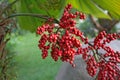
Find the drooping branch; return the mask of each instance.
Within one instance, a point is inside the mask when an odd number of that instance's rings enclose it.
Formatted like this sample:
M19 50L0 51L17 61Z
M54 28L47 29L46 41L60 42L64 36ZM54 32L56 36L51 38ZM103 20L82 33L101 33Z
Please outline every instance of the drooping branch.
M118 23L120 21L117 20L115 20L111 22L109 29L110 31L114 26L114 25Z
M3 20L0 22L1 23L8 19L20 16L26 16L39 18L47 20L51 18L52 17L50 17L46 15L39 14L29 13L15 13L17 14L13 14L7 17ZM54 18L54 21L57 22L58 22L58 20Z
M90 18L92 22L96 29L98 29L100 31L107 30L101 26L98 22L97 23L91 14L90 17Z
M50 17L49 17L45 15L39 14L27 13L15 13L17 14L13 14L7 17L6 19L15 17L20 16L28 16L35 17L48 20Z
M110 19L112 20L108 19L98 19L99 24L104 28L107 28L105 29L109 32L119 21L120 20Z
M108 32L112 29L115 25L116 24L120 21L119 20L111 19L113 20L105 19L98 19L98 22L96 21L92 15L90 15L90 18L96 29L100 30L98 31L103 31L104 30Z

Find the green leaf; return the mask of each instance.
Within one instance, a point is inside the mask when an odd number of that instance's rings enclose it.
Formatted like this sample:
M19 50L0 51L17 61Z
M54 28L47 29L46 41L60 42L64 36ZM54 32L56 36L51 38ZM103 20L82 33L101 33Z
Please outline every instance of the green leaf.
M120 19L120 0L93 0L95 3L103 9L108 11L112 17L117 18L115 19Z
M39 19L32 17L24 16L22 17L18 17L18 22L21 28L32 31L35 31L38 25L39 26L41 23ZM33 5L35 4L33 2L32 5L30 0L29 1L27 0L19 0L21 1L17 2L16 6L17 4L17 13L31 13L32 12L31 8L35 8ZM35 10L37 9L33 9ZM37 13L37 12L36 11L36 13Z
M34 13L43 14L51 17L58 18L59 18L62 12L65 5L66 4L71 3L75 9L76 8L78 10L87 14L90 14L98 18L105 18L110 19L112 15L112 17L116 18L114 19L120 19L120 0L19 0L16 4L18 14L19 13ZM39 26L46 20L40 19L39 19L31 17L26 17L26 16L24 17L20 17L18 18L18 22L21 28L32 31L35 31L37 27L38 26ZM108 10L111 16L110 16L102 11L107 10Z
M40 8L41 8L46 11L48 16L51 16L55 18L58 18L60 14L61 9L63 9L65 4L65 0L45 0L45 2L40 4ZM37 0L39 1L41 0Z
M88 14L90 14L98 18L106 18L110 19L110 17L106 14L99 8L90 0L85 1L87 0L66 0L67 5L69 3L71 3L72 4L74 8L78 9L78 10Z
M66 2L63 0L19 0L16 5L17 9L17 13L31 13L47 15L51 17L58 18L60 14L60 12L63 7L62 3L63 4ZM33 17L29 17L25 16L24 17L20 17L18 18L18 22L21 28L32 31L35 31L37 27L41 25L45 20L39 18L39 19Z

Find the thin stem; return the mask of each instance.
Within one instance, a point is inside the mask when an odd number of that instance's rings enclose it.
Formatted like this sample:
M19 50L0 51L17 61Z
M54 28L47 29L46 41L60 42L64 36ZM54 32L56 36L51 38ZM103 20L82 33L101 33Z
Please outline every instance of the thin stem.
M40 18L48 20L48 18L51 18L45 15L39 14L27 13L15 13L17 14L13 14L7 17L6 19L18 16L28 16Z
M57 32L60 30L60 26L59 28L58 27L55 33L59 33Z
M91 14L90 17L90 18L92 22L96 29L98 29L100 31L107 30L101 26L98 22L97 23Z
M99 55L104 61L108 62L103 56L98 53L98 50L96 50L97 55Z
M45 15L39 14L27 13L15 13L17 14L13 14L7 17L1 21L1 23L8 19L13 18L19 16L29 16L39 18L47 20L51 17L49 17Z
M7 17L0 22L3 22L8 19L13 18L19 16L27 16L39 18L47 20L50 18L52 18L46 15L39 14L29 13L15 13L17 14L13 14ZM54 18L54 22L56 23L60 22L58 20Z
M100 61L98 60L98 56L100 56L102 59L107 62L107 60L104 57L98 53L98 50L96 50L96 52L93 50L92 51L97 62ZM90 43L87 44L90 45L92 47L94 46ZM96 55L96 54L98 54ZM99 55L97 56L97 55Z
M95 78L95 80L98 80L98 73Z
M95 50L96 51L96 53L94 52L94 57L95 57L95 59L97 62L99 62L98 53L97 53L97 50ZM93 50L94 51L94 50Z

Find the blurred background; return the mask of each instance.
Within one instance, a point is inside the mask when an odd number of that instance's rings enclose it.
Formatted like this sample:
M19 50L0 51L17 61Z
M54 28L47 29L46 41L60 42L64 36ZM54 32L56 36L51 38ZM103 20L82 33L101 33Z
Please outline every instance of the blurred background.
M101 31L105 30L109 33L111 33L115 32L120 33L120 25L119 21L120 17L120 0L70 0L0 0L0 80L51 80L55 80L55 78L62 64L62 62L60 61L54 62L50 56L48 57L44 60L41 58L41 52L38 47L38 41L40 37L36 35L36 31L37 27L41 25L45 22L46 22L49 17L52 17L58 20L59 20L63 12L64 8L66 4L71 3L73 7L73 12L76 11L80 11L86 14L86 19L84 20L77 20L77 28L84 32L84 35L92 39L93 38Z

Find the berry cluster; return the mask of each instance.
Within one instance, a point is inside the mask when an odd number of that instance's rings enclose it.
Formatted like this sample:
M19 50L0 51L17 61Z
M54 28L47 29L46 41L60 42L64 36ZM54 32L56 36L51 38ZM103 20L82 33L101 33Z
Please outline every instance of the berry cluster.
M95 74L96 76L98 65L94 57L95 56L91 56L88 60L87 58L86 64L87 64L86 70L87 69L89 75L93 77Z
M120 35L115 33L111 34L107 34L104 30L103 32L100 32L96 38L95 38L93 47L95 48L93 49L99 50L97 49L101 49L105 50L105 53L103 54L96 53L98 54L98 57L99 55L101 59L98 59L100 60L96 63L100 66L98 66L99 70L98 75L98 80L119 80L120 76L120 67L118 67L118 66L120 62L120 52L116 51L115 51L110 47L106 45L106 43L110 43L111 41L116 39L119 38L120 38Z
M72 7L71 4L69 4L65 7L63 15L61 18L59 23L60 27L65 29L66 28L75 27L76 23L76 21L74 19L78 17L81 19L85 19L85 15L84 14L79 12L75 12L74 14L69 11L73 8Z
M99 62L99 69L98 76L98 80L120 80L120 71L118 67L115 63L109 61L107 62L103 60Z
M108 34L104 31L99 33L94 40L92 44L88 42L88 38L86 38L80 30L76 28L76 18L85 19L85 15L83 13L79 12L71 13L72 6L69 4L65 7L64 12L59 22L57 23L50 21L55 19L49 19L50 23L47 23L39 27L38 26L37 32L41 37L39 41L39 45L38 45L42 52L42 57L43 59L47 57L48 55L48 50L50 50L51 56L56 62L59 59L63 61L69 62L74 67L75 67L74 60L74 56L77 55L82 55L82 57L85 61L87 65L86 69L87 69L89 75L93 77L94 76L97 74L98 74L97 78L99 79L97 80L119 80L120 78L120 67L118 67L118 65L120 62L120 52L114 50L105 44L112 42L110 41L120 38L120 35L115 33L111 34ZM100 49L102 49L106 51L106 53L102 54L98 53L99 48ZM87 47L83 47L81 42L83 42L86 46ZM93 53L90 52L92 51Z
M47 57L49 48L51 48L51 55L54 60L57 61L60 56L60 58L62 61L66 61L73 65L74 67L75 65L73 63L75 54L78 52L77 48L80 47L81 47L81 43L79 39L75 38L77 37L80 38L83 42L87 43L88 42L87 38L85 38L83 37L83 33L78 29L75 27L76 25L75 17L76 18L84 19L85 17L85 15L84 14L79 12L71 13L70 11L72 7L70 4L65 8L62 18L61 17L60 21L57 26L53 23L49 24L45 24L39 27L38 26L37 33L37 34L41 35L41 37L39 41L39 45L38 45L39 47L42 51L42 55L43 59ZM64 33L60 33L61 29L63 32ZM57 28L57 30L54 29Z

